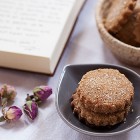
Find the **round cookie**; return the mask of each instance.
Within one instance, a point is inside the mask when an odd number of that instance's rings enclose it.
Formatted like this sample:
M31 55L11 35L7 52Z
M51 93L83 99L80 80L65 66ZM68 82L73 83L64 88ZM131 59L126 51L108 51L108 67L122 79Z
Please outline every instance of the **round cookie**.
M128 113L130 109L130 106L123 111L110 114L96 113L84 108L83 104L82 103L81 101L80 103L80 95L76 93L73 96L73 100L71 104L72 104L73 108L73 112L77 114L79 119L81 120L85 120L83 121L87 123L86 124L90 125L99 126L109 126L117 124L123 121Z
M107 16L105 20L105 26L108 31L109 32L113 34L118 32L121 28L127 21L129 17L132 13L136 3L136 0L114 0L109 2L111 2L111 5L108 11L108 12Z
M105 114L118 112L123 111L131 105L134 93L134 89L132 83L126 78L124 74L121 74L118 70L112 69L98 69L96 70L90 71L85 74L82 78L77 89L77 92L80 96L80 100L83 104L84 107L96 113L103 113Z
M136 6L133 13L129 18L128 21L119 32L115 35L114 35L115 37L123 42L128 44L131 45L138 47L140 47L140 0L138 0L136 4Z

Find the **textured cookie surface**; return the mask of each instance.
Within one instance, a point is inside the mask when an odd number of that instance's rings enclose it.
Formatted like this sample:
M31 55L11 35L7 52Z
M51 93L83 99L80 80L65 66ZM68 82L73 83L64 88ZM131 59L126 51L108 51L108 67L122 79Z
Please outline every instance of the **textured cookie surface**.
M105 26L107 30L111 33L113 33L113 34L118 32L127 21L129 17L133 12L134 7L135 9L136 0L112 0L111 3L111 5L108 11L108 14L105 20Z
M123 42L128 44L131 45L138 47L140 47L140 0L138 0L136 4L136 6L133 13L129 18L128 21L123 27L115 36L117 38Z
M87 124L98 126L109 126L114 125L123 121L128 113L129 109L130 111L130 106L123 111L110 114L96 113L87 109L85 109L81 101L80 100L80 95L77 93L76 92L73 96L73 100L71 104L72 104L73 108L73 112L77 114L80 120L82 119Z
M85 74L82 78L77 89L77 93L78 92L80 96L80 100L83 104L85 108L89 109L94 112L97 113L103 113L107 114L108 113L112 113L116 112L123 111L131 104L133 97L134 93L134 89L132 83L126 78L124 74L121 74L118 70L110 69L99 69L91 71L90 71Z

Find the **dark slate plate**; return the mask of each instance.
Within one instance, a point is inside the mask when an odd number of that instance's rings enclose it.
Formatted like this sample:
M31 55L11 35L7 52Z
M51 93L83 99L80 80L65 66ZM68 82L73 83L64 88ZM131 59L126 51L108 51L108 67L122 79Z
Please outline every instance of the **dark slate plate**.
M69 65L65 67L62 73L58 87L56 95L56 106L58 113L64 122L69 126L75 130L82 133L95 136L110 136L120 134L128 131L134 128L140 124L140 76L135 72L127 68L119 66L104 64L88 64L86 65ZM87 72L91 70L97 69L100 68L112 68L117 69L127 77L133 84L135 90L135 94L132 106L133 112L131 112L129 113L125 123L122 123L110 128L102 128L90 127L79 121L77 117L72 113L72 111L70 103L71 97L78 85L78 83L81 79L83 75Z

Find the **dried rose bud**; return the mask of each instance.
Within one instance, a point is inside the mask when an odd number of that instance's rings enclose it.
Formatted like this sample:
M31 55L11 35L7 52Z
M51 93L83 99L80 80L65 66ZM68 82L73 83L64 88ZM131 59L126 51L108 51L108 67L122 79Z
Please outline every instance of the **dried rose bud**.
M52 93L52 88L48 86L40 86L35 88L34 88L33 92L34 94L34 98L38 101L42 102L46 100Z
M25 113L29 118L33 120L37 117L38 113L38 106L36 102L32 101L27 101L25 105L24 103L23 109Z
M7 104L8 101L13 101L16 95L16 91L14 87L9 85L6 85L6 84L2 86L0 90L0 94L2 101L2 105Z
M12 107L8 107L10 108L5 112L4 117L7 121L17 121L22 115L22 113L21 109L15 106L10 106Z

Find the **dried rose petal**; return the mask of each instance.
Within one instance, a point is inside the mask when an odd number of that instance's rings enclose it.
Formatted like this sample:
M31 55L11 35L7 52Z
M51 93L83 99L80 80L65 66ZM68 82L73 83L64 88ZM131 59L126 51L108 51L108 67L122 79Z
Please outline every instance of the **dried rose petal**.
M6 120L12 121L16 121L17 120L22 116L22 112L21 109L15 106L13 106L9 107L9 108L6 112L4 118L5 116Z
M38 106L36 102L32 101L27 101L25 105L24 103L23 109L25 113L29 118L33 120L37 117L38 111Z
M40 101L42 102L46 100L52 93L52 88L48 86L40 86L35 88L34 88L33 92L35 97L36 98Z

